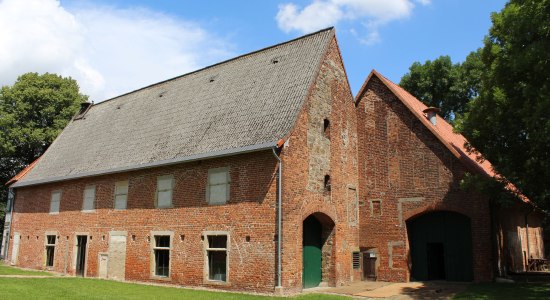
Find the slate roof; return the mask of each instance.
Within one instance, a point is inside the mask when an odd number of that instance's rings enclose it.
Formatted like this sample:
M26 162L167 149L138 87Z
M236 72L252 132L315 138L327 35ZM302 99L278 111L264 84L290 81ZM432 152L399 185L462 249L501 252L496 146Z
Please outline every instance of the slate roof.
M262 149L275 146L279 140L289 134L316 75L329 44L334 36L334 28L329 28L299 38L254 52L187 74L134 91L91 106L84 118L71 121L31 170L12 187L16 187L117 172Z
M435 127L425 115L424 110L428 108L427 106L400 86L394 83L375 70L372 70L356 97L357 102L364 92L369 81L375 76L381 80L404 104L449 150L454 155L469 168L475 172L478 172L486 176L493 177L499 179L504 179L500 174L496 173L491 163L487 160L481 160L477 159L477 154L468 151L465 146L468 142L464 136L458 133L454 132L452 125L439 115L435 115L437 119ZM524 195L511 183L507 183L506 189L515 194L520 201L532 204L528 198Z

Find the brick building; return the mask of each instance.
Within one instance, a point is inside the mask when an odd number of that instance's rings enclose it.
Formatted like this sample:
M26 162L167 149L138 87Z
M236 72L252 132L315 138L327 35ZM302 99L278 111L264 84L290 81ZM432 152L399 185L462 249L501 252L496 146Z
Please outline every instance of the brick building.
M96 104L84 106L42 157L9 182L11 213L7 215L2 253L7 261L17 266L51 270L70 275L267 292L292 293L318 285L336 285L376 277L380 280L402 281L440 277L451 280L489 280L494 277L497 263L502 272L523 267L522 252L530 248L530 256L541 252L540 215L527 200L492 215L489 201L473 193L460 190L457 186L465 171L483 171L489 162L479 164L470 158L456 142L448 124L438 117L435 126L421 113L425 106L374 71L355 100L352 96L333 28L325 30L251 53ZM468 254L449 261L444 252L454 248ZM425 237L450 232L458 238L429 241ZM530 212L529 229L522 221L523 212ZM468 267L453 273L457 260ZM448 232L430 232L434 224ZM442 125L448 134L437 133ZM529 235L525 240L518 226ZM450 226L438 226L442 219ZM500 247L491 247L493 239ZM520 216L512 220L506 215ZM508 221L498 223L491 218Z
M453 127L437 114L437 108L429 108L406 91L377 72L373 70L356 97L356 107L358 127L359 197L363 202L360 212L360 249L367 254L374 253L378 258L374 276L380 280L397 281L443 279L454 281L488 281L497 276L505 276L509 273L526 271L530 258L543 258L542 228L543 212L537 208L511 184L506 187L515 197L512 203L500 204L472 190L461 187L461 181L467 173L493 177L497 176L488 160L480 161L464 147L467 141L462 135L453 132Z

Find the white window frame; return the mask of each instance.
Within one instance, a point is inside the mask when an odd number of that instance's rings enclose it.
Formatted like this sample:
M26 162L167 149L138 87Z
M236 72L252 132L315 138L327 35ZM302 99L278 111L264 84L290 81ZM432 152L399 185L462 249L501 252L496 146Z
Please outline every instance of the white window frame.
M151 231L149 240L151 252L150 267L150 276L152 279L163 280L170 280L172 273L172 263L173 259L172 258L174 239L174 233L171 231ZM155 250L169 250L169 263L168 276L164 276L156 275L156 269ZM169 236L170 242L169 247L156 247L156 236Z
M114 195L113 208L116 210L123 210L127 209L128 196L129 184L129 180L125 180L123 181L119 181L115 182ZM118 197L123 197L124 204L123 207L117 207Z
M173 207L173 202L174 180L174 176L172 175L164 175L162 176L158 176L157 179L157 188L155 196L155 207L158 208L169 208ZM168 190L170 193L170 203L167 205L159 205L159 194L163 192L167 192ZM161 181L170 182L170 187L161 189L160 187L161 185Z
M230 257L230 236L229 232L225 231L207 231L203 233L204 260L204 282L210 284L218 284L223 285L230 284L230 263L229 265ZM209 261L209 251L226 251L226 268L225 281L220 280L216 280L210 279L210 275L209 272L210 268ZM210 248L208 237L211 236L226 236L226 248Z
M94 212L96 208L96 186L94 185L90 185L86 186L83 192L82 212ZM91 209L86 207L90 205L86 205L89 200L90 202L91 201ZM93 191L93 196L90 201L89 196L88 192L89 193L92 193Z
M62 195L62 191L60 190L54 190L56 191L52 191L51 195L50 204L50 210L49 214L59 214ZM53 204L56 203L57 201L57 204ZM53 208L57 207L56 208L56 209Z
M47 268L53 268L55 265L55 259L56 255L55 255L58 238L57 237L57 232L46 232L45 236L45 240L44 249L45 250L44 255L45 260L43 265ZM51 266L48 266L48 251L48 247L53 247L53 261ZM51 245L48 241L48 237L50 236L54 236L54 243L52 244Z
M230 171L229 167L224 167L220 168L214 168L208 170L208 175L206 193L206 198L208 203L212 205L221 205L225 204L230 201L231 180ZM226 186L226 192L225 199L212 199L211 187L219 186L224 185ZM226 181L222 183L212 184L212 176L216 175L221 173L225 173L226 177Z

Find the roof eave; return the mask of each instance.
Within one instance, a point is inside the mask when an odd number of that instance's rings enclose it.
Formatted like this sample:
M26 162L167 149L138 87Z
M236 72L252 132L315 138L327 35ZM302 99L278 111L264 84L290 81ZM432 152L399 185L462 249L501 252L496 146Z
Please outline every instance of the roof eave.
M39 180L21 181L15 183L10 187L15 188L44 184L83 178L133 171L145 169L172 165L187 162L189 162L206 159L210 159L254 152L271 149L271 148L278 147L279 141L273 141L259 144L205 153L159 161L142 164L121 167L105 170L87 172L63 176L53 177Z

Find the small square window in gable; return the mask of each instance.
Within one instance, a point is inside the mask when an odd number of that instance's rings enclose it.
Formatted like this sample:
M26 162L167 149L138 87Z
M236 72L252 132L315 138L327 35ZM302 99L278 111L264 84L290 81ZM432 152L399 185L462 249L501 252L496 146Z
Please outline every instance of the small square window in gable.
M226 167L222 168L209 169L208 173L208 182L206 192L207 193L206 197L208 204L224 204L228 202L230 198L230 175L229 168Z
M374 199L370 201L371 216L376 217L382 216L382 200L378 199Z

